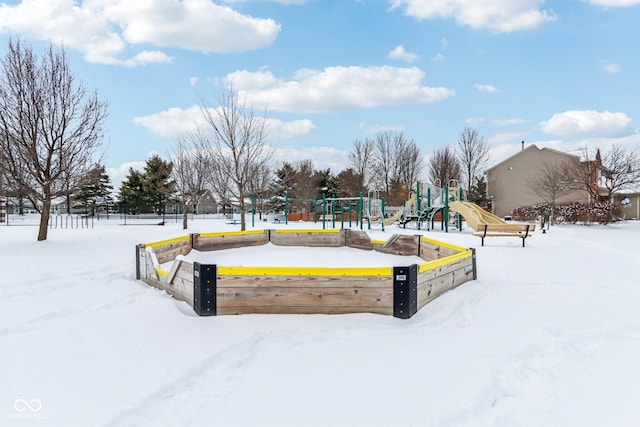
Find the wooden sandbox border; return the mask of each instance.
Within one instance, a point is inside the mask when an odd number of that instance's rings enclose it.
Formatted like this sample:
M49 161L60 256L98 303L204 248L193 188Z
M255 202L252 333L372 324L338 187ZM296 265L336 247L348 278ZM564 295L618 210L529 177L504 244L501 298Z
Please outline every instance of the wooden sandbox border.
M260 313L286 314L303 313L312 314L373 313L409 318L428 303L443 293L477 277L475 249L459 247L418 235L394 235L387 241L371 240L364 231L346 229L332 230L258 230L193 234L136 246L136 279L167 292L174 297L190 304L198 315L218 315ZM425 263L404 266L361 268L284 267L240 267L195 263L180 259L194 249L201 251L212 251L242 247L263 245L268 243L285 246L332 247L347 247L405 256L419 256ZM169 270L162 269L160 265L172 262Z

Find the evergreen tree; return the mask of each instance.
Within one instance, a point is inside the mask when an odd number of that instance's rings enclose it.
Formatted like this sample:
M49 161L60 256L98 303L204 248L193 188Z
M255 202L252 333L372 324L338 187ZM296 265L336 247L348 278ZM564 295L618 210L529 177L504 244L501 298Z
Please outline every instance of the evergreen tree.
M281 168L275 171L275 178L270 186L272 197L272 206L275 212L283 212L285 209L285 198L289 197L290 198L295 196L295 178L297 173L293 166L289 163L285 162Z
M85 214L95 215L96 209L102 205L108 210L108 206L113 204L113 199L111 195L113 188L110 182L110 178L107 173L103 165L96 164L82 177L78 188L72 195L71 199L73 208L79 209L83 209Z
M173 167L173 163L162 160L158 155L154 155L146 161L143 176L143 189L146 196L153 206L156 213L163 213L167 202L175 192L176 183L171 177Z
M141 213L143 206L148 205L149 200L144 189L144 183L145 177L142 173L130 167L129 173L121 185L118 197L118 202L120 206L120 210L130 214Z
M486 184L485 177L481 175L482 176L476 176L473 184L470 190L467 195L467 200L476 204L480 206L488 206L489 201L486 192Z
M338 182L336 178L332 173L330 168L323 170L317 170L313 172L312 178L312 182L316 183L319 193L320 198L323 194L327 197L336 197L339 192L338 186Z
M338 190L337 197L355 197L359 196L360 192L365 192L363 175L357 174L352 168L348 168L342 171L335 177Z

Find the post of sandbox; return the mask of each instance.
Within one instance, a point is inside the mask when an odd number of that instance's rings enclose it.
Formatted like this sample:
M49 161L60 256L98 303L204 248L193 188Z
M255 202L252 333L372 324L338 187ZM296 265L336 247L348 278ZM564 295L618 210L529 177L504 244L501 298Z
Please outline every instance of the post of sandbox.
M418 267L416 263L412 265L404 267L393 267L393 316L402 319L408 319L418 312L417 306L418 296L417 287Z
M217 265L213 264L202 264L198 262L194 262L193 283L193 293L194 291L193 305L194 311L200 316L213 316L217 315Z
M140 280L141 278L140 258L140 254L141 248L143 245L142 244L138 244L135 249L136 253L136 280Z

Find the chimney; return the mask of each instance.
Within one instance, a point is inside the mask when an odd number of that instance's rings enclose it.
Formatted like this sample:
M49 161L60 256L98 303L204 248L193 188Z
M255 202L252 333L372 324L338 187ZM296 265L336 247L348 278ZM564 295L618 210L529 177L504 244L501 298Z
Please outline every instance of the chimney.
M525 142L523 141L521 142L522 146L522 151L524 151L524 146Z

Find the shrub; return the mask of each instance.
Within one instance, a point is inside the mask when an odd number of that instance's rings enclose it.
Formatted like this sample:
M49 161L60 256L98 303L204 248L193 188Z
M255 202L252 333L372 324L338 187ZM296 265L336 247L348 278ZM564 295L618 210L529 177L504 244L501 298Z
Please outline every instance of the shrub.
M567 202L567 203L556 204L554 222L557 223L579 223L577 222L590 223L594 222L605 224L612 222L617 221L617 207L609 202L598 202L590 205L578 202ZM512 215L514 220L523 221L535 221L542 212L551 212L551 204L543 203L515 208Z

